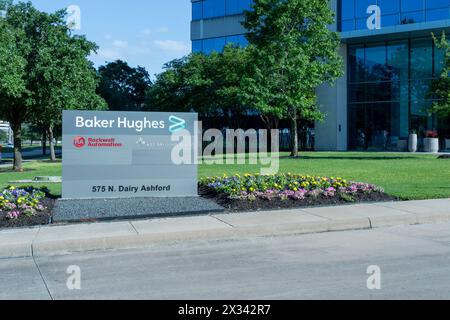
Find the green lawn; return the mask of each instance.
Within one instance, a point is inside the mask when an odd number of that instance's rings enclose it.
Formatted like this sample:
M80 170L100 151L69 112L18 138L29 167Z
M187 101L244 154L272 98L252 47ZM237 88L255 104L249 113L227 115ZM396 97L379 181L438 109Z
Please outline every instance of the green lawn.
M381 186L390 194L406 200L414 199L445 198L450 197L450 161L439 159L434 155L409 154L405 153L371 153L349 152L342 153L324 152L303 152L300 159L290 159L287 154L281 154L280 165L280 172L287 172L311 175L342 177L348 180L371 183ZM258 169L250 165L238 166L219 166L201 166L200 171L201 176L217 175L223 173L257 173Z
M38 161L34 161L30 162L24 164L25 172L19 173L11 172L10 168L0 168L0 190L10 184L9 181L25 180L32 179L37 176L61 176L62 167L60 162L56 163L53 163L47 160L42 160ZM51 190L52 194L59 195L61 194L61 184L45 184ZM36 186L45 186L42 184L30 184Z
M340 176L348 180L371 183L381 186L390 194L405 199L450 198L450 160L439 160L433 155L386 153L355 153L351 152L341 153L319 152L303 153L300 159L290 159L287 154L281 154L280 165L280 172L298 173L307 175ZM31 178L37 175L61 175L61 165L44 162L29 163L25 167L32 170L24 173L6 173L0 169L0 186L4 187L9 180L19 180ZM259 167L250 165L200 165L199 172L200 177L239 173L259 173ZM60 185L48 185L55 194L60 194L61 190Z

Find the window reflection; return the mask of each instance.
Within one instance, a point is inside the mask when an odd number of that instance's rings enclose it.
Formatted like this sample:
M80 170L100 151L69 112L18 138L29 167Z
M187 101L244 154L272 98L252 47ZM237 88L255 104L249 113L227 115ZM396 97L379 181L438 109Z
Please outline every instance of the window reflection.
M192 46L192 52L202 52L206 54L209 54L213 52L221 52L226 44L232 44L239 47L244 47L249 44L245 36L246 35L234 35L232 36L220 37L193 41Z
M434 116L429 116L427 110L432 103L432 98L429 94L429 88L432 80L442 69L442 52L433 49L433 42L431 38L422 38L399 41L393 41L375 44L355 45L349 47L349 87L348 91L349 135L349 148L355 150L382 150L403 151L406 146L406 141L410 132L414 130L423 138L427 130L446 129L438 124L443 122Z
M195 20L207 19L232 15L241 14L246 10L248 10L251 8L252 0L201 0L203 1L193 2L192 5L192 19Z
M340 31L344 31L367 30L367 18L371 15L367 13L367 8L371 5L378 5L381 10L381 25L384 27L422 22L445 20L450 19L450 0L340 0L339 8L340 11L338 15L340 19L338 22Z

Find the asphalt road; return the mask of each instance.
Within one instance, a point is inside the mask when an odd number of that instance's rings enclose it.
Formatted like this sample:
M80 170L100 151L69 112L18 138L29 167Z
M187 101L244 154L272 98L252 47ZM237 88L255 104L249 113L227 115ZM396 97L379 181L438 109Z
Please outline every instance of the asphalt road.
M438 224L380 229L368 231L354 231L271 238L255 238L243 240L193 242L169 246L155 246L144 250L97 252L54 257L0 260L0 299L255 299L450 299L450 224ZM381 269L381 290L368 290L367 285L367 268L374 265ZM67 284L69 266L80 267L81 290L69 290ZM71 284L76 286L78 278L76 271L71 278Z

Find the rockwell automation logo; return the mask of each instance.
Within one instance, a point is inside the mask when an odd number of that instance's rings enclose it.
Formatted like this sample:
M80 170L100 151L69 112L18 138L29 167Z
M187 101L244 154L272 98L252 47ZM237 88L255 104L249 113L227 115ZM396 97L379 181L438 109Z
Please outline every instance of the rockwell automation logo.
M80 149L85 147L92 148L120 148L124 145L123 144L116 141L116 138L93 138L91 137L86 139L86 138L79 136L78 136L74 138L73 143L75 147L75 148Z
M74 138L73 143L76 148L79 149L83 148L85 146L86 142L85 138L78 136Z

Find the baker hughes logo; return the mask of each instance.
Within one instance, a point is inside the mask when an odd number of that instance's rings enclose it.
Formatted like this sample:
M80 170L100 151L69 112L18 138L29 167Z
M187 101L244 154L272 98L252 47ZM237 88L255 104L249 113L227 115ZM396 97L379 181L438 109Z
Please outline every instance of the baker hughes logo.
M171 124L170 128L169 126L169 130L171 133L175 133L182 130L186 129L187 125L185 120L176 116L173 115L169 117L169 121Z
M78 136L74 138L73 143L76 148L79 149L86 147L93 148L119 148L123 146L123 144L118 142L117 142L115 138L87 138L87 142L85 137Z

